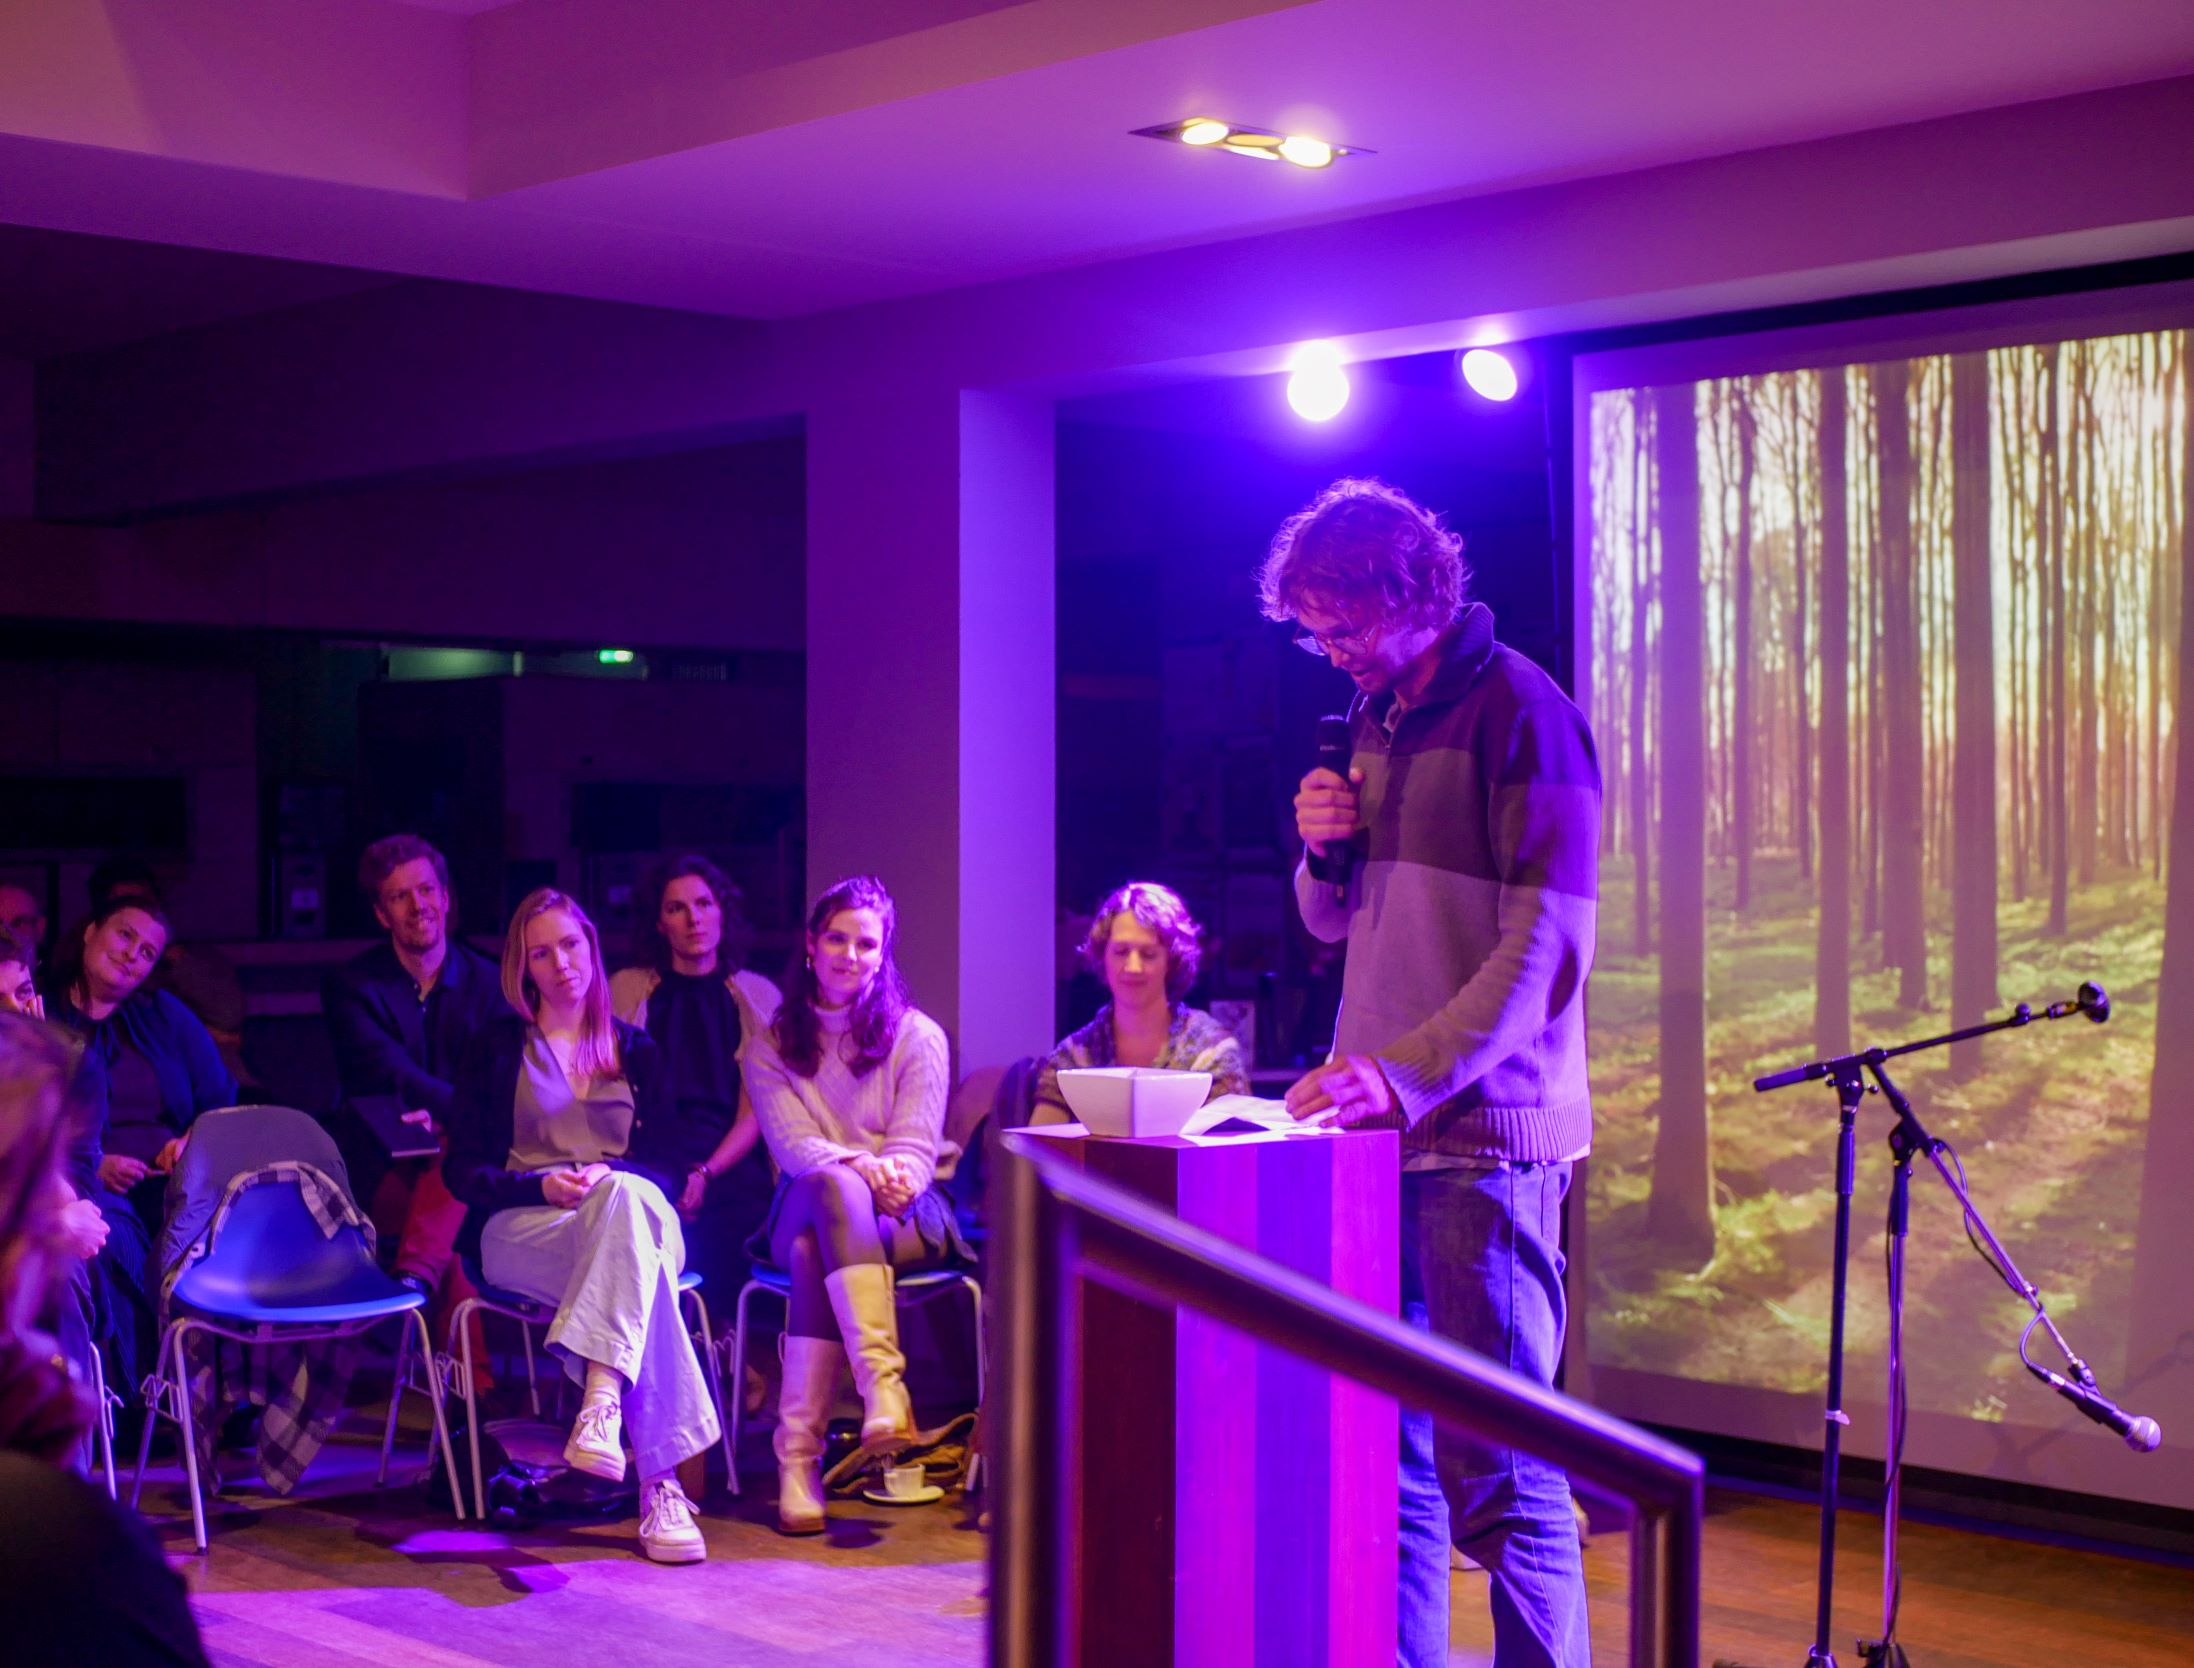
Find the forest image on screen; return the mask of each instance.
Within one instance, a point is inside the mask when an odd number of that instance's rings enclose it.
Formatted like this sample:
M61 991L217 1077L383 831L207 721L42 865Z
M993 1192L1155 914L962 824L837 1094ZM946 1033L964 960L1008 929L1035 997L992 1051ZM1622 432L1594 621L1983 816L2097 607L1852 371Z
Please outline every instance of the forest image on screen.
M2134 1253L2144 1225L2194 1208L2150 1146L2152 1092L2182 1121L2194 1058L2194 1012L2158 1016L2168 912L2194 913L2194 812L2173 816L2179 749L2194 364L2187 331L2163 330L1590 393L1586 422L1588 705L1606 790L1599 948L1590 999L1597 1131L1590 1181L1590 1356L1595 1366L1818 1397L1828 1340L1836 1101L1823 1083L1754 1095L1753 1076L1874 1043L1894 1043L2071 997L2082 978L2101 978L2116 1008L2109 1026L2042 1025L1912 1057L1898 1074L1932 1131L1957 1147L1980 1205L2103 1379L2121 1384L2170 1343L2163 1321L2142 1335ZM1915 1185L1906 1325L1914 1407L1985 1420L2055 1419L2014 1354L2022 1308L1966 1243L1954 1205L1923 1162ZM1851 1299L1852 1371L1877 1386L1886 1323L1880 1272L1888 1119L1876 1099L1862 1115Z

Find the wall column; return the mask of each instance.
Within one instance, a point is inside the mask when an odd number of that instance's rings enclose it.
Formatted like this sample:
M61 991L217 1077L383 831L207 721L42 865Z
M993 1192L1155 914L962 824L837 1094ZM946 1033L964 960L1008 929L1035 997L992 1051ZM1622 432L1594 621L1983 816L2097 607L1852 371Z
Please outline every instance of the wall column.
M892 888L901 910L901 962L917 1002L953 1033L960 1071L1042 1050L1052 1041L1055 925L1055 640L1054 411L1049 401L952 389L883 390L822 405L808 415L807 687L809 895L847 873L874 871Z

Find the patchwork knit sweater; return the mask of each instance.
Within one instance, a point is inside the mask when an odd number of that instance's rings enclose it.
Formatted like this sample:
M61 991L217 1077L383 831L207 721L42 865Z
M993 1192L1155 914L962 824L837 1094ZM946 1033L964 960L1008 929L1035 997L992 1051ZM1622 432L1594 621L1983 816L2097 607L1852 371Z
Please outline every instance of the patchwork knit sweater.
M1343 902L1307 855L1294 880L1308 930L1330 943L1346 938L1347 953L1335 1053L1376 1055L1400 1101L1400 1114L1372 1124L1404 1128L1404 1156L1548 1162L1581 1154L1592 1137L1582 999L1595 948L1601 789L1593 742L1582 714L1543 670L1494 639L1491 611L1476 603L1464 609L1423 700L1391 718L1391 702L1358 697L1351 710L1353 765L1363 771L1354 875Z

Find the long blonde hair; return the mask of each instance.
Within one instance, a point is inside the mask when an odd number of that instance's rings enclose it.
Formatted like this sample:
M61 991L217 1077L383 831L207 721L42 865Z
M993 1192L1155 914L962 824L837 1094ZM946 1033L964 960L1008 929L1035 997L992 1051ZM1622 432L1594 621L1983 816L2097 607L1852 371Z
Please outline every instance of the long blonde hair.
M525 930L532 920L552 911L566 911L578 924L588 944L593 963L592 976L582 1000L580 1031L570 1068L577 1074L615 1077L623 1074L598 931L577 901L556 889L543 887L529 894L518 906L508 926L501 962L501 988L508 1004L523 1018L531 1022L538 1018L539 991L526 969Z

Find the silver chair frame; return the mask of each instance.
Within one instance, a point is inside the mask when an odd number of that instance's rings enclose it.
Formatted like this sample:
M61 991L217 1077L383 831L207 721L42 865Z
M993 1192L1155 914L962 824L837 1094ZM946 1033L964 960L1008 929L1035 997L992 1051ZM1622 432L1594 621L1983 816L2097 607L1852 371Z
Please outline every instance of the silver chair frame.
M475 1289L452 1309L446 1360L455 1393L465 1406L475 1516L484 1522L486 1515L471 1320L480 1313L503 1315L518 1324L525 1355L530 1405L536 1419L542 1415L532 1339L534 1326L547 1327L554 1319L555 1307L522 1299L514 1304L487 1297ZM739 1491L733 1447L716 1360L708 1308L700 1286L680 1286L680 1305L690 1304L697 1351L718 1418L729 1489L735 1497ZM457 1490L453 1471L452 1504L460 1522L466 1517L464 1496Z
M457 1489L457 1470L440 1396L409 1382L408 1365L415 1331L423 1360L434 1360L421 1300L413 1307L333 1325L254 1323L247 1330L225 1324L218 1318L190 1310L171 1319L162 1337L154 1369L141 1386L146 1409L131 1500L133 1510L140 1500L155 1421L164 1416L179 1427L197 1552L208 1551L203 1490L198 1463L184 1347L189 1333L202 1332L254 1347L359 1336L389 1318L409 1320L402 1329L393 1374L376 1485L385 1488L403 1392L410 1388L426 1395L432 1411L435 1445L439 1447L453 1496ZM172 1361L173 1377L164 1376Z
M962 1269L932 1269L894 1277L895 1309L901 1310L921 1304L955 1288L967 1292L974 1340L978 1408L982 1408L987 1394L988 1354L984 1328L984 1288L974 1275ZM730 1356L725 1376L730 1386L730 1412L726 1428L727 1450L735 1450L743 1416L751 1298L758 1292L778 1299L790 1308L789 1294L780 1285L755 1276L746 1281L737 1298L734 1327L730 1335ZM970 1455L965 1486L972 1492L979 1487L980 1452ZM735 1468L731 1471L733 1494L739 1494Z

